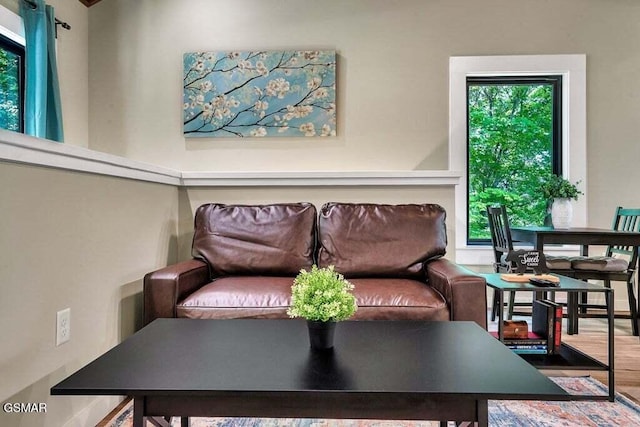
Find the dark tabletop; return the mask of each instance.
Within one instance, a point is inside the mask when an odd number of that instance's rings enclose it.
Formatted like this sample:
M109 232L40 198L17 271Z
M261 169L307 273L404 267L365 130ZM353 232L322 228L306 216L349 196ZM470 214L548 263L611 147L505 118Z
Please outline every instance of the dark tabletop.
M574 227L567 229L555 229L552 227L532 226L522 227L512 226L510 229L512 237L514 241L531 243L541 250L543 244L568 244L591 245L625 245L635 246L640 245L640 233L632 231L621 231L609 229L589 227Z
M338 323L335 334L335 349L329 352L313 352L309 348L306 324L303 320L214 320L158 319L99 358L51 389L51 394L108 395L205 395L209 392L263 392L304 391L420 393L450 395L474 395L489 399L540 399L567 400L568 394L473 322L363 321Z

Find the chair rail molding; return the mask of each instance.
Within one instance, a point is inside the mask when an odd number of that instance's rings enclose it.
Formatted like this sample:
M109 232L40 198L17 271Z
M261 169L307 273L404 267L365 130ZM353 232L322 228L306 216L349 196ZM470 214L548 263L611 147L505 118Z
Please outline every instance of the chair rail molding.
M412 170L405 171L287 171L241 172L182 172L182 185L187 187L206 186L356 186L448 186L457 185L461 176L459 172L443 170L432 171L424 170L420 171Z
M10 162L60 169L126 178L172 185L180 185L181 175L179 171L127 159L122 157L95 151L81 147L54 142L6 130L0 129L0 160Z
M141 162L76 146L61 144L6 130L0 129L0 161L112 176L184 187L252 187L333 186L456 186L460 183L461 172L448 170L348 171L230 171L223 172L205 171L181 171Z

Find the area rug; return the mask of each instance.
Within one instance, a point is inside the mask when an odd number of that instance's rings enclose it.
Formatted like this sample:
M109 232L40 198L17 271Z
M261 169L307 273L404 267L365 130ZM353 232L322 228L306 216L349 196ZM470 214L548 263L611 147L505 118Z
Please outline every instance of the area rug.
M489 426L502 427L557 427L562 426L599 427L640 426L640 406L618 393L614 402L599 401L550 402L542 401L488 401ZM296 419L237 418L191 418L191 427L424 427L439 426L437 422L362 420ZM572 394L588 394L607 395L607 388L591 377L552 377L553 381ZM132 406L130 402L107 426L112 427L132 427ZM179 426L179 419L174 418L172 426Z

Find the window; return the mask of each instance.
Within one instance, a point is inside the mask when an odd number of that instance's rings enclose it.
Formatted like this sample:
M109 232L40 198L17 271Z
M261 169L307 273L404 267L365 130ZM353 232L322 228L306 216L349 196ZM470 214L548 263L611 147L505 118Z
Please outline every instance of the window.
M548 76L485 76L467 77L467 138L468 150L467 211L468 215L467 244L486 244L491 241L486 214L486 205L503 204L509 207L510 222L515 225L543 224L547 218L547 202L539 192L540 177L550 173L561 175L562 153L561 107L562 103L562 75Z
M24 47L4 36L0 34L0 127L6 129L19 132L23 132L23 107L24 87L23 83L24 79Z
M560 133L562 158L559 165L563 175L573 182L581 181L583 191L587 189L586 170L586 55L580 54L568 55L519 55L450 57L449 73L449 170L461 174L460 184L455 186L454 212L448 215L448 224L454 233L451 240L455 250L455 262L467 265L490 265L493 261L493 254L489 245L470 245L467 241L468 216L467 203L468 196L467 153L467 77L527 76L562 76L561 92L562 96ZM574 203L574 225L584 227L587 223L587 211L588 195L586 191L584 196ZM578 252L565 248L551 248L550 253L571 254Z

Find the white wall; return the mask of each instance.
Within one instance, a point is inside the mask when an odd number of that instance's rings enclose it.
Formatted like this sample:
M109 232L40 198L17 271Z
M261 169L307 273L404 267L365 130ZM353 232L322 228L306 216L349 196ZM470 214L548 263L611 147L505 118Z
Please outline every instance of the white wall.
M93 425L108 413L115 404L105 408L103 402L92 397L49 397L49 388L118 343L141 326L142 304L142 279L145 273L177 260L178 193L177 187L17 164L0 163L0 182L5 183L0 190L0 283L3 291L0 300L0 379L0 402L43 402L48 404L48 414L8 414L0 409L0 426L63 426L71 417L78 416L71 425ZM55 347L56 311L71 307L71 341Z
M83 4L76 0L47 0L47 3L54 7L56 16L60 20L66 22L71 26L71 30L65 30L58 26L57 53L57 59L63 116L65 143L85 147L89 146L89 94L88 62L89 52L89 11Z
M190 1L129 1L107 0L90 9L91 147L184 170L306 170L447 169L447 53L424 50L425 40L437 40L437 31L422 20L428 10L415 1L396 2L351 0L347 1L254 0ZM185 139L182 134L182 56L184 52L202 50L263 49L302 49L335 49L338 54L338 134L337 138L242 139Z
M168 0L105 0L90 9L90 148L186 170L316 170L447 169L448 142L448 62L450 56L478 55L586 53L587 57L587 129L589 220L593 225L609 226L615 205L640 206L640 196L634 191L610 191L620 183L640 180L640 146L637 142L637 113L640 109L638 70L640 66L640 2L633 0L565 0L558 2L531 0L407 0L391 2L386 0L220 0L213 2L205 0L174 1ZM330 139L185 139L181 132L181 68L183 52L202 50L315 48L335 49L338 53L338 137Z
M5 326L0 334L0 402L43 402L48 404L48 414L10 414L0 411L0 426L61 426L73 417L72 425L92 425L113 407L115 400L84 397L62 399L49 396L50 387L133 332L139 322L141 278L145 271L167 263L167 259L175 259L175 244L169 245L175 235L176 189L168 186L134 183L120 179L51 170L23 165L0 163L0 180L5 184L1 191L0 283L2 287L0 302L0 324ZM88 101L88 9L76 0L49 0L59 19L72 25L71 31L60 29L57 41L57 53L66 144L87 147L89 142ZM72 338L69 343L55 348L55 311L71 307ZM158 205L159 211L149 215L146 223L138 216L145 204ZM0 4L17 14L19 0L0 0Z
M62 21L66 22L71 26L71 30L65 30L59 27L57 42L57 58L64 129L65 143L85 147L89 146L88 61L88 10L81 2L74 0L48 0L46 3L54 7L56 17ZM0 0L0 4L14 13L19 14L18 0Z

